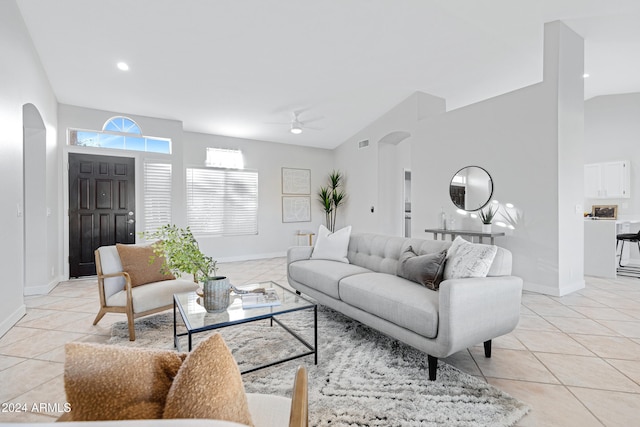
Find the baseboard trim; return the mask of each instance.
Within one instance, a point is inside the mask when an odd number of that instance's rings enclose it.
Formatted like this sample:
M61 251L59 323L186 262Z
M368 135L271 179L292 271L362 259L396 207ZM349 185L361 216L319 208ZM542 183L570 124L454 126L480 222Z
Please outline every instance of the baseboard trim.
M55 277L52 281L45 285L35 286L25 286L23 292L23 296L40 295L46 295L58 285L60 281L65 280L59 277Z
M561 285L559 291L559 295L557 296L564 296L571 293L585 288L586 284L584 279L580 279L571 283L563 285Z
M26 313L26 306L27 305L23 304L20 306L4 320L0 324L0 336L2 336L10 330Z
M526 291L538 293L558 297L560 297L584 288L585 288L585 283L584 279L581 279L566 285L562 285L556 288L550 286L532 282L525 282L523 288Z
M246 261L250 260L267 259L273 258L286 257L286 252L273 252L275 253L256 254L231 257L217 258L217 261L221 263L229 262Z

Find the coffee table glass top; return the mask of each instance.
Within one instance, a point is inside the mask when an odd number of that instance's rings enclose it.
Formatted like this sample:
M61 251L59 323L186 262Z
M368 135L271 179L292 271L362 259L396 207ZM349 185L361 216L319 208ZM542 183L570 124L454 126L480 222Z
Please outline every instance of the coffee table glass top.
M202 299L195 292L181 293L174 296L175 300L178 305L187 330L192 331L209 329L215 325L220 327L247 322L263 318L268 318L276 314L280 314L314 307L315 304L274 282L270 281L247 285L235 286L241 290L251 290L257 288L275 288L282 304L275 306L262 307L243 309L241 297L232 292L230 298L230 304L227 310L219 313L208 313L202 304Z

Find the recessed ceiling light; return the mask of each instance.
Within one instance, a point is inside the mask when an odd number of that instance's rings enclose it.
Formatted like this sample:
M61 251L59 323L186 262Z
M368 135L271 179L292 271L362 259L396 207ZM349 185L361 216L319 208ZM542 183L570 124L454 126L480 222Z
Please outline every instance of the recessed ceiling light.
M584 73L583 76L583 78L588 78L590 75L588 73Z
M123 62L118 62L117 64L117 68L123 71L128 71L129 69L129 67L127 63Z

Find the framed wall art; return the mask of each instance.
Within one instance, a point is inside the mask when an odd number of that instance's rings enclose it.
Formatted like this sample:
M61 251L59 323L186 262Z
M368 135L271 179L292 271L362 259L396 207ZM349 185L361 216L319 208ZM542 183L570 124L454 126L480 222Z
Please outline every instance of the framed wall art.
M310 169L283 168L282 169L282 194L290 194L309 195L311 191Z
M311 222L311 207L310 196L282 196L282 223L301 222Z
M613 220L617 219L617 213L618 205L593 205L592 208L592 217L602 219L613 219Z

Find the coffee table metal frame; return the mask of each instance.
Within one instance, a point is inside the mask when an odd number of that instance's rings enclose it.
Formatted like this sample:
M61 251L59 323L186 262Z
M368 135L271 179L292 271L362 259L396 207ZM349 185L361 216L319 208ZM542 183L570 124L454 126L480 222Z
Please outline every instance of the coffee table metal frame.
M215 314L211 314L209 318L205 320L206 311L198 301L199 296L194 292L174 294L173 320L174 340L174 347L181 352L179 338L188 335L188 351L192 350L192 338L193 334L266 319L270 319L270 327L275 322L308 349L307 351L242 371L240 373L244 374L313 354L315 363L317 366L317 308L316 304L274 282L264 282L255 284L236 287L243 290L253 289L257 287L271 287L276 288L282 304L277 306L242 309L240 297L235 295L235 300L225 312ZM314 344L310 343L276 317L285 314L304 310L313 310ZM187 332L177 333L177 316L179 312ZM199 319L202 317L202 325L192 325L190 317Z

